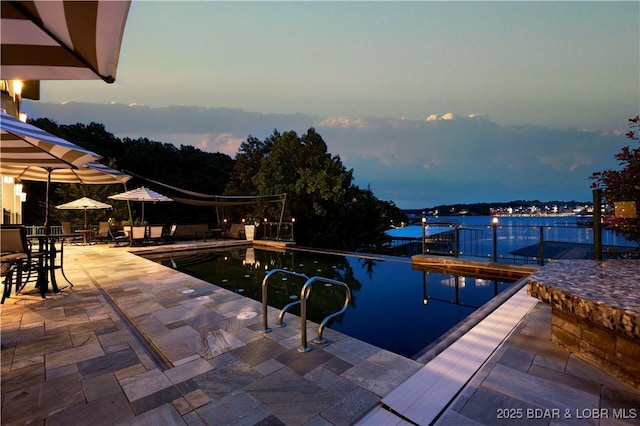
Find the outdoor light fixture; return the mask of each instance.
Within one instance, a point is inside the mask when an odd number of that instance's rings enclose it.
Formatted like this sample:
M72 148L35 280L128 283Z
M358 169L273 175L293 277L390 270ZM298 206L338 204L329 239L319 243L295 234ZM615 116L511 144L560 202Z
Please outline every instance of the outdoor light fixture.
M294 238L294 225L296 220L293 216L291 219L291 241L295 241Z
M493 261L496 262L497 260L497 233L498 217L494 216L492 219L493 235Z
M13 87L14 95L18 96L21 95L22 90L23 86L23 82L19 80L14 80L13 83Z
M26 123L27 121L27 114L22 112L20 114L19 112L19 117L18 117L21 122Z
M3 178L3 183L7 184L11 184L14 183L14 179L13 177L5 176Z
M425 229L427 221L426 217L424 215L421 220L422 230L422 254L424 254L426 249L426 241Z
M14 192L16 196L20 196L22 194L23 188L23 184L19 183L16 183L14 187Z

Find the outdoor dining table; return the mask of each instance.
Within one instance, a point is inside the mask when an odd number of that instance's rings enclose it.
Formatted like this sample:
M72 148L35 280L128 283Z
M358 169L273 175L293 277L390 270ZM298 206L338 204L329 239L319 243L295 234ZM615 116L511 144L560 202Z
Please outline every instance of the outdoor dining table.
M67 278L63 268L64 264L64 239L78 236L75 234L38 234L36 235L28 235L26 239L33 240L38 239L39 251L46 254L42 258L38 267L38 275L36 287L39 288L42 297L45 298L46 293L49 292L49 281L51 284L51 289L54 293L58 293L60 289L57 284L55 273L55 269L60 269L66 281L73 287L73 283ZM58 240L60 243L60 264L56 265L56 259L58 251L55 245Z
M88 245L90 242L90 235L92 231L93 230L87 229L78 229L74 232L79 233L82 235L82 245Z

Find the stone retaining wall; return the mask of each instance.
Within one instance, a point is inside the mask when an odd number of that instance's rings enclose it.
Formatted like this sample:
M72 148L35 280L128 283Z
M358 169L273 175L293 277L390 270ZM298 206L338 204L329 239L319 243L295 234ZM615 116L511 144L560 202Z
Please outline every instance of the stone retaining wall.
M636 388L640 390L640 261L603 261L581 260L562 261L558 260L549 264L530 276L527 280L529 294L552 306L552 341L564 347L581 358L592 363Z

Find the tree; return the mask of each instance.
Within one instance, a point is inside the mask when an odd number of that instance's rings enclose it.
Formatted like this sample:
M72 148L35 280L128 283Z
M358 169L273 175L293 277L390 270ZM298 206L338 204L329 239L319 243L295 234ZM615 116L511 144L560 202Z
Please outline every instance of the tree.
M606 202L610 204L621 201L635 201L636 209L640 209L640 147L632 148L625 146L615 157L621 166L621 170L609 170L593 173L591 177L595 182L592 186L601 188ZM617 217L612 219L609 226L616 231L626 235L631 241L640 241L640 220L637 216L633 218L625 218ZM626 137L640 143L640 116L629 119L630 132L626 133Z
M101 161L113 168L146 178L145 179L134 177L127 184L129 190L141 185L153 187L149 179L196 192L208 194L221 194L227 185L234 162L230 156L220 153L208 153L191 146L176 146L169 143L162 143L143 138L134 139L126 138L121 140L106 130L103 124L98 123L66 125L59 125L49 119L41 118L29 122L36 126L101 155ZM91 215L92 223L103 219L106 215L125 220L129 218L125 203L104 199L109 195L124 191L124 187L116 185L75 185L52 183L50 205L54 206L83 196L87 196L113 205L115 210L95 212ZM176 203L159 203L155 205L146 205L146 209L153 209L153 219L155 223L216 223L215 209ZM46 183L24 181L25 189L29 194L23 210L24 223L41 224ZM56 221L74 218L74 212L57 210L51 207L52 219ZM132 203L134 218L141 215L141 203ZM172 195L163 187L156 190L168 196Z
M386 222L392 215L401 216L399 210L391 203L382 202L374 197L371 189L363 190L353 184L353 171L345 168L339 156L330 154L322 137L314 128L310 129L300 137L292 130L281 134L277 130L263 141L251 136L240 147L235 159L235 166L226 193L230 195L270 195L287 193L287 216L296 218L296 239L298 244L338 249L357 249L380 245L385 239ZM239 216L279 217L278 207L273 205L257 205Z

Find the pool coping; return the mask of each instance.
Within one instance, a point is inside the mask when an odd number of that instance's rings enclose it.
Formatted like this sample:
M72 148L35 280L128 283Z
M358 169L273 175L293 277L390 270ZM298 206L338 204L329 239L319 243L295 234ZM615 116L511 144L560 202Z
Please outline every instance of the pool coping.
M527 285L526 277L524 277L514 283L507 289L503 291L476 310L450 329L443 335L410 358L425 364L434 358L487 317L498 307Z
M358 425L389 423L394 416L400 422L408 421L418 424L432 424L447 408L492 355L509 336L519 323L539 301L529 296L524 281L505 301L498 302L491 312L467 331L453 340L444 348L432 349L434 356L417 372L381 400L381 404L359 421Z

